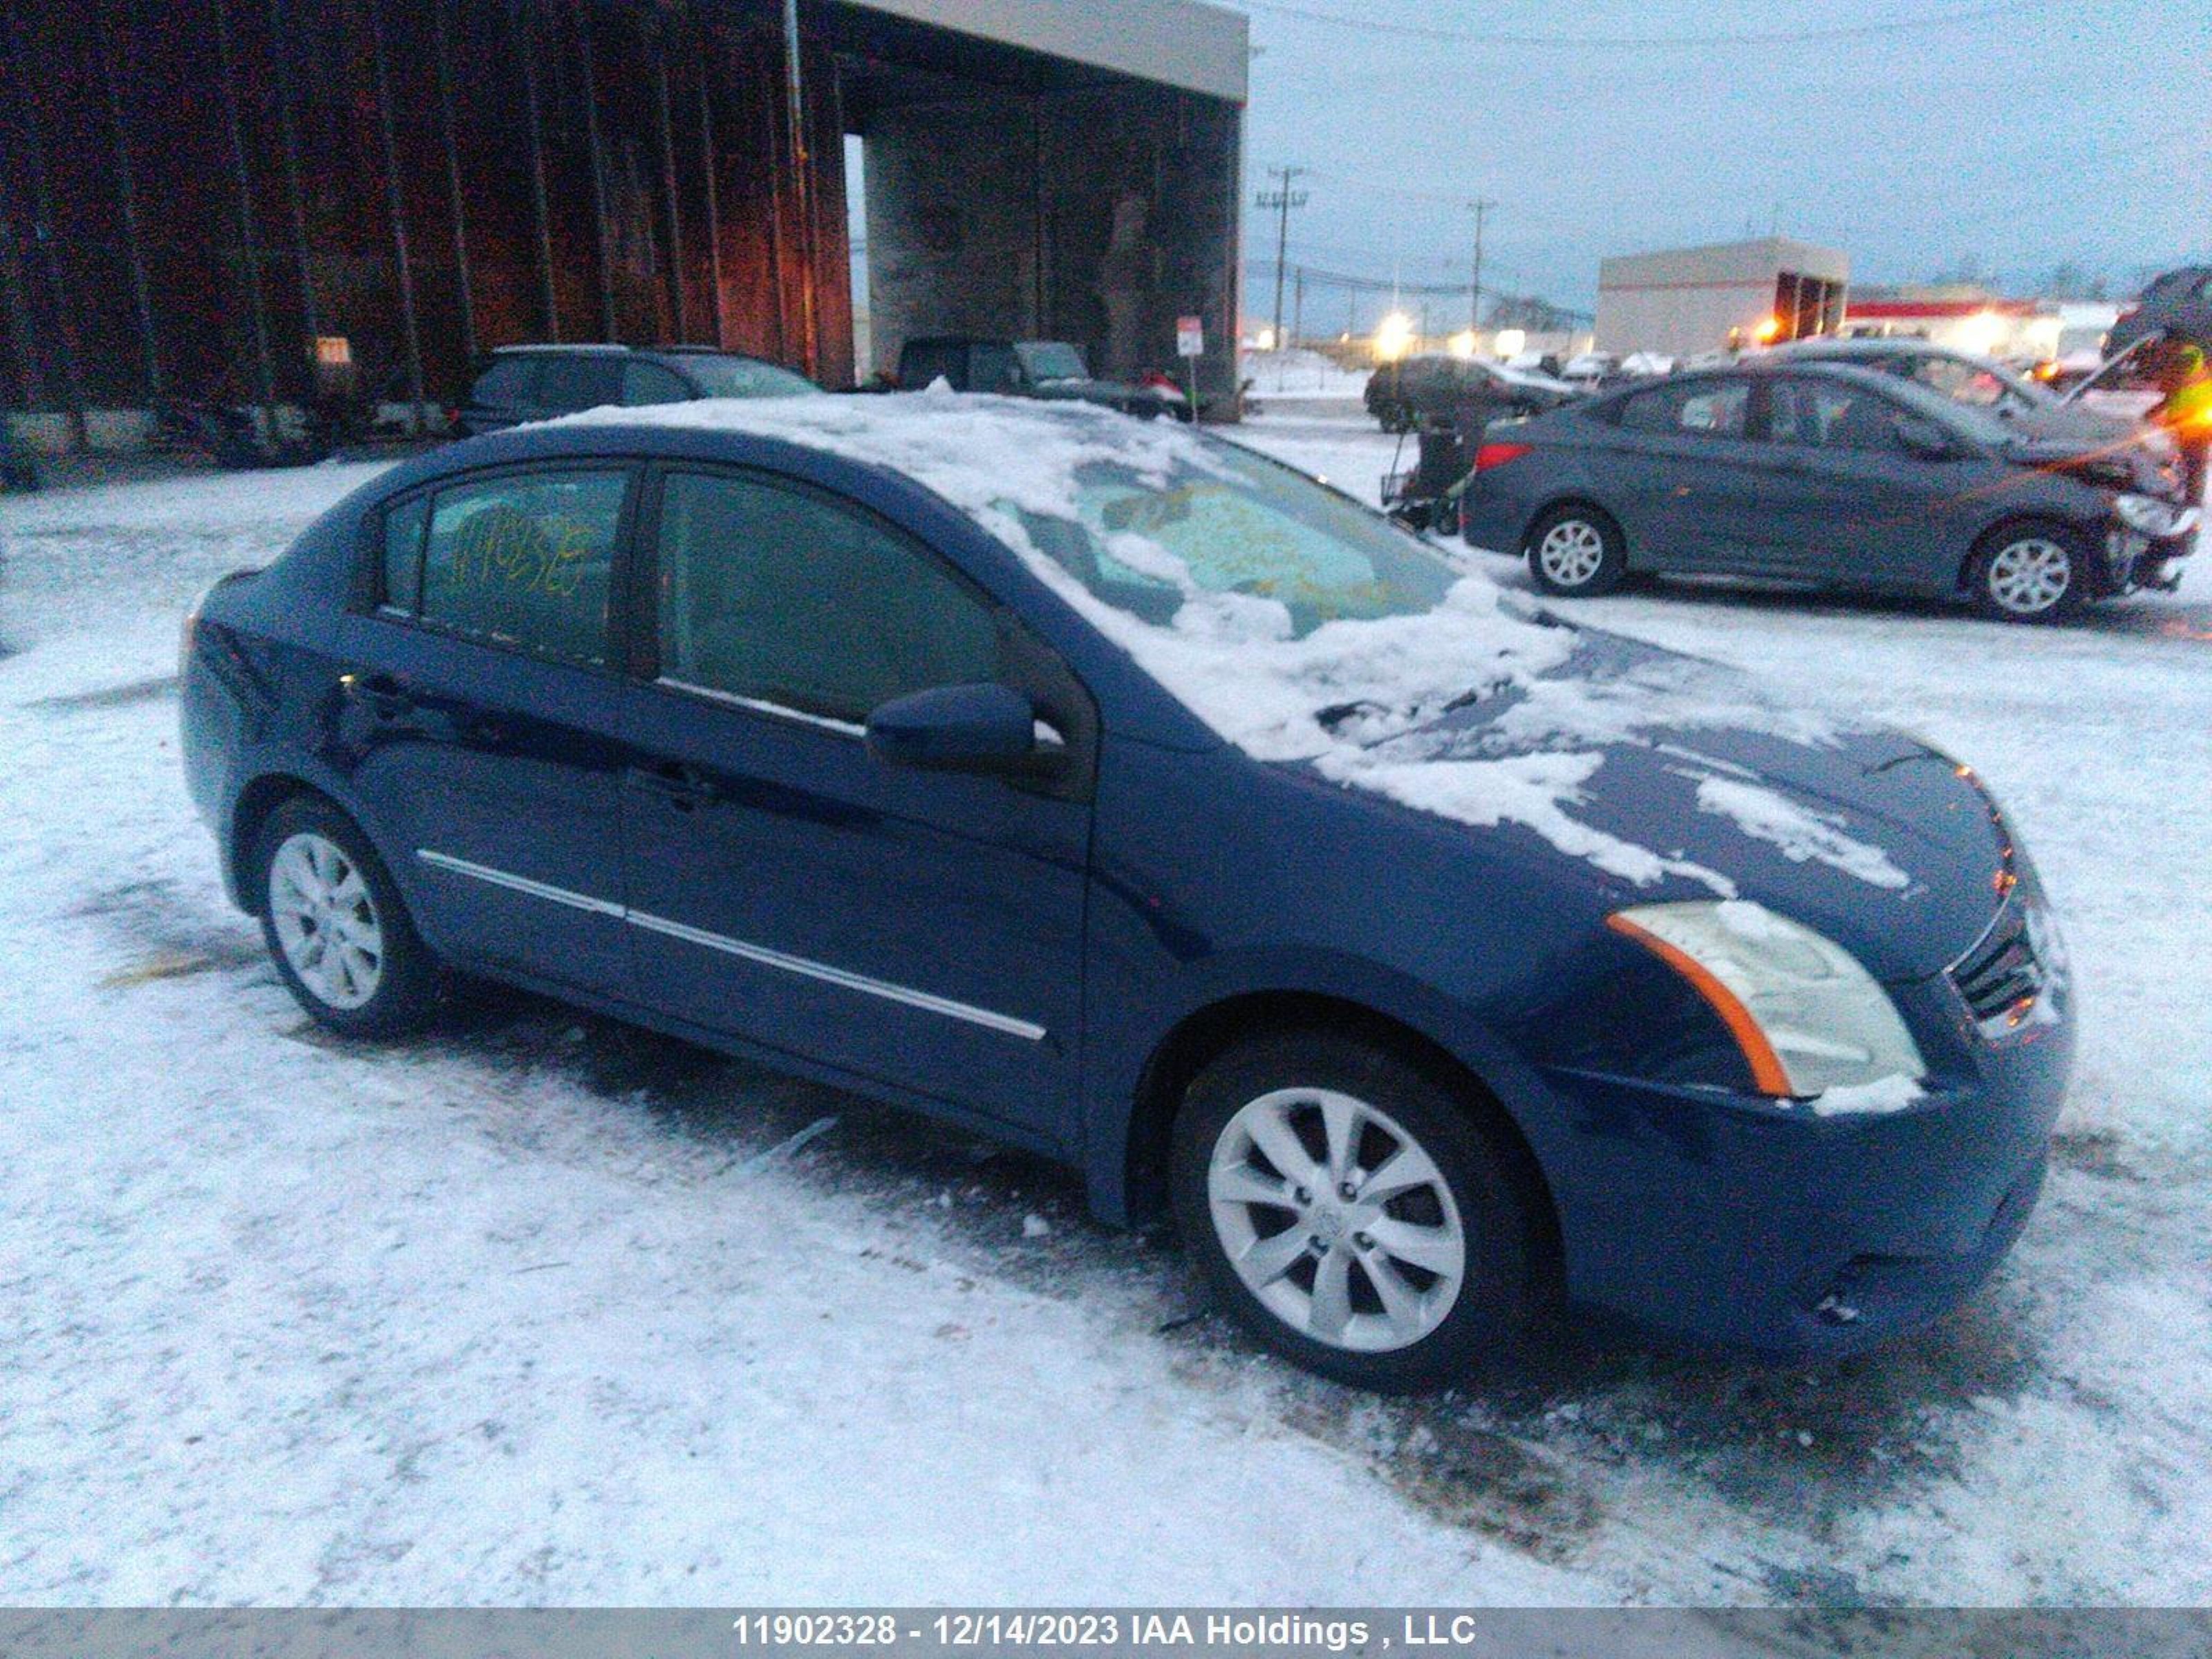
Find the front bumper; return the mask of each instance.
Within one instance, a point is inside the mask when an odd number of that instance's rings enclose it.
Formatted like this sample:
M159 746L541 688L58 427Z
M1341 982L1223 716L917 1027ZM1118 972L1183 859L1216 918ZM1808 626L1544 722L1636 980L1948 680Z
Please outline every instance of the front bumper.
M2104 548L2106 590L2118 596L2141 588L2169 590L2179 585L2179 574L2172 566L2193 550L2201 520L2201 509L2186 508L2174 526L2164 535L2152 536L2117 523L2107 530Z
M1931 1323L1966 1297L2000 1262L2024 1226L2041 1188L2049 1143L2070 1070L2074 1034L2070 1015L1990 1041L1976 1036L1972 1062L1960 1074L1930 1079L1925 1098L1894 1114L1827 1116L1723 1090L1658 1085L1585 1073L1547 1072L1575 1128L1577 1179L1556 1182L1570 1297L1668 1339L1776 1360L1838 1358L1869 1348ZM1927 1003L1942 1003L1950 988L1929 982Z

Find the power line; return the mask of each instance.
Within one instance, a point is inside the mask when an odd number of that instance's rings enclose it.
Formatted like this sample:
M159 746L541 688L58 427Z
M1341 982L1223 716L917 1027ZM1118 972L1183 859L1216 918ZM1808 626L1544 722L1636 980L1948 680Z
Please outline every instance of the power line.
M1355 17L1280 0L1242 0L1248 9L1368 33L1384 33L1459 44L1573 49L1658 50L1724 46L1783 45L1864 38L1937 29L1985 21L2031 9L2033 0L2010 0L1960 11L1875 22L1784 30L1662 35L1561 35L1495 33L1376 21L1370 17Z

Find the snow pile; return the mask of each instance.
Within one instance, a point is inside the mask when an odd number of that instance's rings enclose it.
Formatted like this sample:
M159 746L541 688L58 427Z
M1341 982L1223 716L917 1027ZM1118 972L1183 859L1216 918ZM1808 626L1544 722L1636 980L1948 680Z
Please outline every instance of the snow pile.
M901 397L718 401L589 411L572 422L697 428L778 439L895 471L931 489L1023 556L1035 574L1223 738L1263 762L1310 762L1327 777L1477 828L1518 823L1564 853L1640 886L1684 875L1732 896L1734 885L1713 871L1631 842L1577 818L1606 748L1659 728L1747 727L1806 744L1835 741L1835 721L1767 707L1742 679L1696 661L1647 661L1614 681L1548 676L1565 665L1583 638L1478 576L1463 574L1432 609L1416 614L1330 621L1297 638L1289 609L1276 599L1206 587L1170 547L1133 528L1101 534L1085 522L1081 491L1086 471L1106 464L1160 491L1211 478L1236 491L1248 487L1218 442L1172 422L1140 423L1091 406L932 392ZM1775 795L1741 787L1713 809L1796 857L1815 857L1881 886L1904 884L1887 859ZM1091 540L1130 572L1179 590L1182 603L1164 626L1103 600L1038 544L1036 532L1053 520ZM1466 754L1497 738L1416 738L1392 750L1378 747L1473 697L1510 699L1493 731L1521 754Z

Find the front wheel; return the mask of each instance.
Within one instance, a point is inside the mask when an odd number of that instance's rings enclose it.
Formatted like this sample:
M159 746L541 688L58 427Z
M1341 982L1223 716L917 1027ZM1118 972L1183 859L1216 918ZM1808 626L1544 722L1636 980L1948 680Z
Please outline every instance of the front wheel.
M279 806L261 830L256 860L264 939L278 972L296 1000L316 1021L346 1036L368 1037L400 1035L426 1024L436 1003L438 965L417 935L389 874L360 830L337 809L315 798L301 797Z
M2052 620L2075 610L2087 596L2088 562L2076 538L2051 526L2027 525L2006 528L1990 538L1975 567L1972 585L1976 602L1985 613L2008 622L2040 622Z
M1534 1304L1534 1230L1499 1148L1468 1103L1390 1050L1328 1031L1267 1036L1238 1046L1210 1065L1191 1085L1175 1127L1171 1176L1178 1225L1220 1302L1262 1340L1302 1366L1355 1386L1395 1392L1446 1384L1510 1349Z
M1626 573L1626 544L1620 530L1608 516L1592 508L1572 505L1555 508L1543 515L1528 532L1525 545L1532 577L1540 590L1556 596L1590 598L1619 587Z

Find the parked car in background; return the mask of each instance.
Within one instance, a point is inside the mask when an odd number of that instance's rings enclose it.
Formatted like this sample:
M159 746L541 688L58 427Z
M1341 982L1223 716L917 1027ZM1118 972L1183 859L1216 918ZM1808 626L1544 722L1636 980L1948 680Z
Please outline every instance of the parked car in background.
M187 624L180 694L185 771L234 898L259 919L277 975L313 1018L355 1038L397 1035L432 1017L447 968L489 975L923 1111L1078 1165L1109 1220L1170 1211L1226 1306L1291 1358L1354 1384L1406 1389L1461 1378L1558 1292L1693 1340L1779 1357L1850 1353L1936 1319L2002 1259L2035 1202L2071 1059L2074 993L2033 867L1972 772L1910 737L1770 708L1726 671L1542 616L1304 474L1180 426L1002 399L889 396L615 410L451 447L385 472L326 514L270 568L220 582ZM1773 826L1814 825L1809 855Z
M2069 404L2057 389L1994 359L1917 338L1816 337L1778 345L1764 354L1764 361L1789 363L1821 362L1847 364L1910 380L1961 404L1987 410L2038 436L2112 441L2134 440L2166 448L2163 434L2124 415Z
M1081 349L1068 342L1012 340L947 336L909 339L901 348L897 382L904 390L921 391L942 380L951 391L1094 404L1141 418L1193 418L1188 400L1180 393L1147 384L1133 384L1093 379Z
M1583 394L1577 388L1546 375L1484 360L1424 354L1379 367L1370 375L1363 395L1367 411L1389 432L1407 432L1430 420L1467 423L1468 410L1481 410L1486 420L1537 413L1559 407Z
M819 393L818 386L801 374L757 357L691 346L635 348L621 344L510 345L495 349L478 368L465 404L450 412L449 421L459 436L480 435L601 406L639 407L714 398L767 398Z
M2154 335L2191 343L2212 356L2212 266L2190 266L2172 270L2158 276L2132 305L2121 312L2106 339L2106 352L2109 358Z
M1609 376L1618 372L1620 363L1620 355L1614 353L1593 351L1577 356L1565 362L1559 377L1565 383L1584 392L1595 392Z
M1603 593L1633 572L1719 574L1966 599L2008 621L2049 620L2089 600L2173 583L2197 521L2170 459L2094 437L2047 435L1948 398L1912 380L1832 362L1767 358L1729 370L1692 372L1489 431L1460 503L1463 532L1473 545L1525 555L1538 586L1553 594Z

